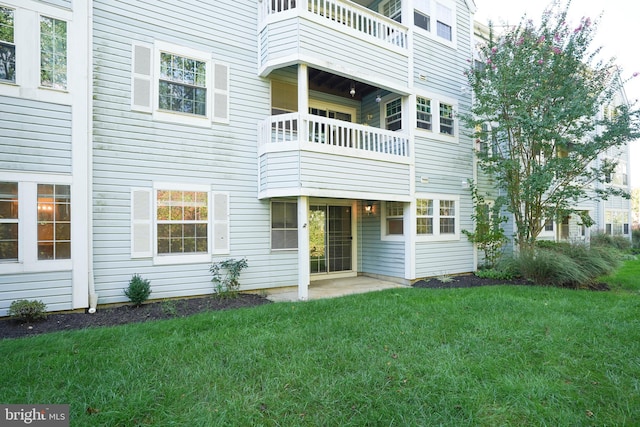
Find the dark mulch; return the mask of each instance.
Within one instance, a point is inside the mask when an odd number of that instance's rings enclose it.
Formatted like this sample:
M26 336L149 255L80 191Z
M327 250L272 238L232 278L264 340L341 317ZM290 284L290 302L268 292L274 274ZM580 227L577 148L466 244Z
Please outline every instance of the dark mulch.
M150 303L137 307L126 305L114 307L100 308L93 314L81 312L49 314L44 321L32 323L24 323L8 318L0 319L0 338L14 338L28 336L57 331L83 329L92 327L109 326L187 316L207 311L229 309L262 305L271 302L262 296L251 294L239 294L238 298L217 298L212 296ZM452 277L450 281L444 282L435 278L417 281L412 287L423 288L443 289L450 288L468 288L472 287L509 284L514 285L533 285L525 279L499 280L478 277L472 274ZM608 286L604 284L595 284L589 289L598 290L609 290Z
M93 327L110 326L189 316L200 312L257 306L271 302L262 296L251 294L240 294L234 298L219 298L211 296L149 303L136 307L128 305L99 308L93 315L83 312L61 313L49 313L44 321L30 323L23 323L10 318L0 318L0 338L16 338L58 331L83 329Z
M526 279L520 278L505 280L499 279L481 278L473 274L467 274L458 276L450 277L447 281L443 281L437 278L431 278L427 280L420 280L414 283L412 287L421 288L444 289L453 288L466 288L482 286L503 285L516 285L539 286ZM591 283L587 288L582 287L579 289L587 289L597 291L606 291L610 290L609 286L604 283ZM578 287L567 286L567 288L574 289L578 289Z

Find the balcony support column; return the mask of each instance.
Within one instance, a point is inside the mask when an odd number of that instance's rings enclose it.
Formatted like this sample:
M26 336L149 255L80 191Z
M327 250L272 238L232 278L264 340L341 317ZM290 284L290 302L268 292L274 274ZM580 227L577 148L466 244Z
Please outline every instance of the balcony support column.
M309 245L309 229L308 225L309 205L309 201L307 196L299 196L297 202L298 232L298 299L303 301L308 300L308 290L310 282L310 268Z
M298 65L298 93L297 91L298 99L298 112L304 115L308 114L309 109L308 76L308 69L307 65L302 63Z

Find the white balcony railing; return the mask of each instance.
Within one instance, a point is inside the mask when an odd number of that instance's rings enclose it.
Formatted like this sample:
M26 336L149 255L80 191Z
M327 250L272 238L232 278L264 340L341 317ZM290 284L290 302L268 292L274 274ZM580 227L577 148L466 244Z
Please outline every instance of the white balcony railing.
M304 115L296 113L290 113L270 117L259 124L259 144L265 150L289 143L309 144L318 146L327 146L334 147L343 153L358 156L367 153L375 153L387 156L391 155L410 158L409 141L408 136L401 133L348 122L311 115Z
M264 22L268 16L298 11L299 14L309 13L363 34L404 49L408 49L408 29L393 20L348 0L263 0L259 3L261 8L261 18Z

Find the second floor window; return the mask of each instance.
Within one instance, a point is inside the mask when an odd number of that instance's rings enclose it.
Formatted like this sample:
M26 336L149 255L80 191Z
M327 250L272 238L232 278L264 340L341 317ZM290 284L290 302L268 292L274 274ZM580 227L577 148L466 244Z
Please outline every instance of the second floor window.
M59 89L67 89L67 23L57 19L41 16L40 21L40 82L41 86Z
M386 129L395 131L396 130L400 130L402 127L402 103L400 97L394 100L387 103L385 107L385 121Z
M14 11L8 8L0 7L0 80L12 82L16 82L15 69L15 61L16 49L14 39Z
M206 62L188 58L169 53L162 52L160 60L159 103L159 109L202 116L207 116Z
M426 98L421 97L417 97L417 103L416 107L417 111L417 127L423 129L432 130L431 100Z
M454 127L453 106L446 104L441 103L439 112L440 116L440 133L450 135L454 135Z

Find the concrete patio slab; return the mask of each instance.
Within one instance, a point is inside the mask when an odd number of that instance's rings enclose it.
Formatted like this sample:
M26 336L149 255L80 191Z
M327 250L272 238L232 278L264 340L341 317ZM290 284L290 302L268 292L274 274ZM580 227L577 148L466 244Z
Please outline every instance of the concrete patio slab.
M363 276L358 277L327 279L311 282L309 289L309 300L338 297L351 294L364 293L394 288L406 287L401 284ZM276 288L263 291L268 299L275 302L287 302L298 301L298 291L297 287L293 286L292 287Z

